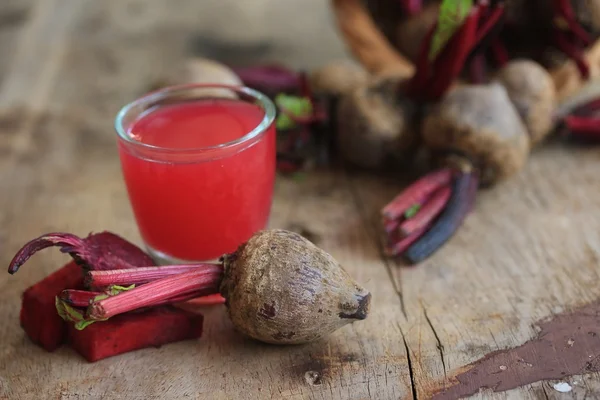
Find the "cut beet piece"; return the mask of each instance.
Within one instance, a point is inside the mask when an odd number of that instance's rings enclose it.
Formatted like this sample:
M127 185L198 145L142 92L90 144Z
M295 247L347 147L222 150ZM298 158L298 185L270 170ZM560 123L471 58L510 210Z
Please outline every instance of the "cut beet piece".
M81 269L75 262L71 262L24 291L22 299L22 306L20 314L20 323L29 338L49 352L56 350L66 340L66 324L57 313L55 306L55 296L59 295L64 289L77 289L83 287L83 274Z
M89 362L94 362L102 359L137 350L152 347L159 347L165 344L202 337L203 317L204 316L168 306L163 306L142 311L123 314L115 316L105 321L96 322L81 330L77 330L73 325L69 323L69 341L72 347Z

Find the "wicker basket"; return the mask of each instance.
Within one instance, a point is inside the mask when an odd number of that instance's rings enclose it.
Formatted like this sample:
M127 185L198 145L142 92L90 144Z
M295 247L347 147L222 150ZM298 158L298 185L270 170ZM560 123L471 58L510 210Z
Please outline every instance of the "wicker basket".
M400 13L396 14L388 8L374 18L373 10L367 9L362 0L330 0L337 23L338 29L350 52L366 70L375 75L386 75L391 74L409 77L414 73L414 66L408 57L400 52L390 39L394 33L393 26L395 22L400 20ZM582 79L574 62L569 60L558 66L549 70L555 83L559 101L561 102L579 93L583 86L589 82ZM595 87L600 85L594 82L600 77L600 40L597 40L584 54L590 65L590 77L593 82L593 91L598 92ZM395 0L370 0L373 4L387 2L391 2Z

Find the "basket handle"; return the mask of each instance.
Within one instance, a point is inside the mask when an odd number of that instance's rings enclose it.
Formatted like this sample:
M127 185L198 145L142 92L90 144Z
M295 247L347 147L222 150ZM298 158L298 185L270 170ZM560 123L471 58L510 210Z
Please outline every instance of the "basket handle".
M378 75L391 74L409 77L414 74L414 65L397 51L391 45L376 25L365 8L360 2L362 0L331 0L338 27L346 44L351 52L370 73Z

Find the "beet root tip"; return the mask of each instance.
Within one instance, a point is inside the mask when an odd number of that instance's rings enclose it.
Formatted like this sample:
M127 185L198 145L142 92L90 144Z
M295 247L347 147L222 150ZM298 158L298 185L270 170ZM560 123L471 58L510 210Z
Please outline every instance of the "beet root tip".
M351 314L345 313L340 313L339 316L340 318L344 319L365 320L369 314L371 298L371 293L365 294L367 295L359 296L358 301L358 305L355 312Z

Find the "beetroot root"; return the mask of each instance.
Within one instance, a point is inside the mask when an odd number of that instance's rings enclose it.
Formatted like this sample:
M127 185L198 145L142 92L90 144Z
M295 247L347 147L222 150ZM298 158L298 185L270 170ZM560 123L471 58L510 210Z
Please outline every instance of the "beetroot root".
M423 121L423 139L427 146L434 150L451 153L457 153L469 159L480 172L480 183L488 185L507 178L515 174L525 165L530 149L530 142L526 129L521 120L504 87L496 83L485 85L469 85L459 86L450 91L441 101L432 108Z
M406 84L405 78L385 77L376 79L368 85L359 87L340 99L337 118L338 122L337 145L341 156L347 161L362 168L373 169L379 169L386 165L389 160L405 156L408 151L414 148L418 138L418 134L415 124L417 107L408 98L399 98L400 87Z
M369 311L371 295L348 275L333 257L296 233L280 230L272 230L258 233L231 255L224 258L225 276L221 285L221 292L226 301L229 315L236 329L251 337L264 342L276 344L299 344L317 340L354 321L365 319Z
M498 72L497 79L506 89L509 97L521 117L530 136L531 144L535 145L544 139L554 127L554 113L557 105L555 84L549 73L539 64L530 60L516 60L510 62Z
M315 95L340 96L350 92L354 89L367 83L369 75L364 69L355 63L348 60L337 60L329 63L312 71L309 76L309 82L312 90Z

